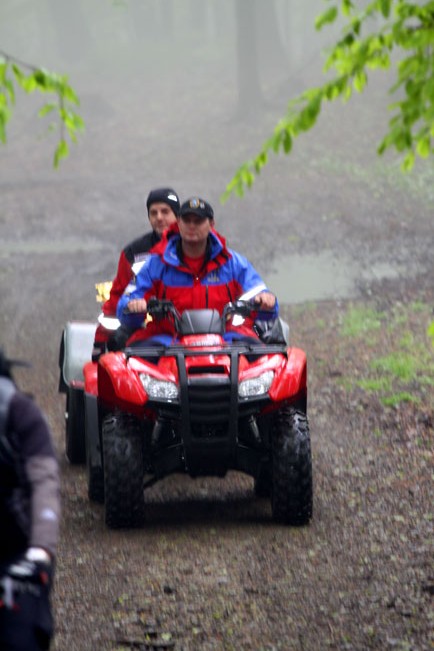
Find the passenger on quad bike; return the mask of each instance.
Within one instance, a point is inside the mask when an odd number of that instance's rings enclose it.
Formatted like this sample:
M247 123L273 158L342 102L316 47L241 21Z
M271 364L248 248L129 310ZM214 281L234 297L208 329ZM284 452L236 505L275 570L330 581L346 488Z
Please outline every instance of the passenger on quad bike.
M312 516L312 467L307 405L307 365L305 352L290 345L287 337L283 342L263 342L256 331L257 318L279 322L277 300L247 259L226 247L225 241L214 229L214 212L209 203L196 196L183 203L177 222L167 230L137 275L134 289L120 297L117 310L118 318L129 327L137 328L123 350L102 355L97 363L89 362L83 367L85 403L85 448L89 499L104 504L106 525L112 528L142 526L146 511L144 489L173 473L185 473L193 478L203 476L223 477L231 470L243 472L254 478L254 491L258 496L270 498L273 520L295 526L307 524ZM145 312L152 319L141 329Z
M177 193L171 188L158 188L150 191L146 201L147 211L152 230L136 239L125 246L120 255L118 264L117 273L112 283L109 297L102 306L102 312L105 317L115 317L118 300L133 278L133 266L145 260L151 248L159 242L165 229L175 222L180 209L180 202ZM129 334L123 326L113 331L108 330L100 323L96 329L93 356L96 360L105 349L117 350L123 347Z
M137 329L127 342L129 346L146 338L169 346L174 335L173 322L169 319L149 322L146 329L140 327L143 322L143 315L147 310L147 303L151 297L170 300L181 315L187 309L207 308L216 309L222 314L224 306L243 295L257 304L263 320L277 319L278 305L276 297L268 291L263 280L245 257L226 247L225 240L214 228L214 211L208 202L198 197L193 197L182 204L177 221L166 231L161 242L156 246L138 274L133 291L126 291L118 302L117 316L126 329ZM224 337L227 341L242 340L260 341L252 319L247 319L238 326L230 326Z

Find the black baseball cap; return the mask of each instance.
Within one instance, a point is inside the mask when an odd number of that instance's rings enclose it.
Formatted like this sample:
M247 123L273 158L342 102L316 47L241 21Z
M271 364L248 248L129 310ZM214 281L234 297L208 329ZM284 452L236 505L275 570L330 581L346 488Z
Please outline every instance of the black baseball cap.
M146 204L149 215L150 206L155 203L163 203L167 204L171 208L175 215L179 214L180 205L180 201L178 196L176 192L171 188L156 188L158 189L151 190L147 198Z
M203 218L214 219L214 212L212 206L207 202L199 197L192 197L181 205L180 214L181 217L188 214L194 214L199 216Z

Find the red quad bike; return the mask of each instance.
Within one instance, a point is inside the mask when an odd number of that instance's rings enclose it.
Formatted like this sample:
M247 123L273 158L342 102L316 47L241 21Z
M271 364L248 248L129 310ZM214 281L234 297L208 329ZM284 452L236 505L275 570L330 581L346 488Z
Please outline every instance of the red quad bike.
M89 499L105 503L105 522L111 528L141 526L145 516L144 488L173 473L187 473L190 477L209 476L224 477L229 470L241 471L253 477L256 495L271 498L273 521L290 525L306 525L312 517L312 465L309 426L306 413L307 393L306 357L304 352L285 343L275 344L235 342L227 343L223 337L227 321L250 317L257 308L253 303L240 300L227 305L222 316L214 309L187 310L180 316L171 302L151 299L147 310L153 319L172 318L177 336L169 347L151 345L145 341L118 352L110 352L101 356L97 364L90 362L84 366L85 398L85 440Z

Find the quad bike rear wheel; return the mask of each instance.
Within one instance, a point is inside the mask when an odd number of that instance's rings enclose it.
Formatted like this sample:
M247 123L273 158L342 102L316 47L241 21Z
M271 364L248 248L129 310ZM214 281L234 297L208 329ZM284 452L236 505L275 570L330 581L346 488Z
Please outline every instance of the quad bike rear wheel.
M136 420L131 416L123 414L109 414L104 420L102 426L105 511L105 522L110 528L137 527L143 524L145 511L143 478L144 474L144 450L142 433Z
M67 390L66 401L65 428L65 450L67 459L70 463L75 465L84 463L86 458L85 447L85 436L84 397L83 390L69 386Z
M104 475L102 466L93 466L91 463L91 457L89 452L88 445L86 445L86 470L87 474L88 496L89 500L98 503L103 504L105 500L104 493Z
M286 524L299 526L307 524L312 516L313 489L312 484L312 464L309 425L306 414L293 408L285 407L276 412L272 436L272 513L274 521Z

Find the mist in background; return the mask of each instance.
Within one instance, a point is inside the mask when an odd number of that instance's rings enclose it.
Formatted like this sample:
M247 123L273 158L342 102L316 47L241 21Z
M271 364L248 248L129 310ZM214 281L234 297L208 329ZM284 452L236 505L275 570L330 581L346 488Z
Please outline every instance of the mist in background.
M326 6L323 0L74 0L2 0L0 7L0 49L27 63L67 74L81 101L79 110L87 127L57 171L51 168L57 133L48 131L51 117L37 118L38 109L51 98L17 92L16 108L8 127L8 145L0 147L0 187L2 194L0 223L14 223L16 240L6 242L1 255L66 253L75 269L76 296L71 314L81 309L85 318L94 318L93 283L114 277L119 251L125 244L149 228L144 203L150 188L171 185L177 190L182 200L199 193L215 207L217 229L227 237L229 245L247 255L263 275L281 266L281 261L298 251L316 256L318 249L337 245L336 216L342 213L340 166L347 171L352 161L358 165L362 151L366 164L375 159L375 137L386 124L368 92L357 100L357 113L349 106L325 107L316 128L296 141L292 155L273 157L244 199L233 197L222 207L220 197L241 163L255 155L286 109L288 101L310 86L323 83L324 48L334 42L340 26L336 25L317 33L313 20ZM317 231L315 242L305 222L307 218ZM278 291L287 288L286 273ZM333 219L335 232L328 227Z
M312 74L320 79L322 46L331 40L333 32L322 35L314 31L314 18L324 7L322 0L305 3L295 0L75 0L3 0L0 9L0 49L26 62L67 74L81 101L80 111L86 121L86 134L71 151L71 158L63 165L59 176L76 173L83 162L97 175L138 174L142 173L143 192L152 184L169 182L181 184L180 192L211 194L214 202L245 157L254 154L286 107L287 100L312 82ZM9 145L0 152L3 166L7 155L23 155L38 163L38 172L50 176L53 135L46 137L43 123L33 120L42 100L36 97L30 100L18 94L15 116L9 125ZM212 188L201 181L201 167L212 163L218 159L218 177ZM230 150L218 151L221 140L219 133L229 125L236 135ZM165 149L166 160L156 168L152 163L155 151ZM178 160L177 154L181 141L186 154L186 164ZM250 130L252 118L257 136L254 141ZM24 170L32 175L37 171L32 165ZM38 147L38 135L45 140Z

